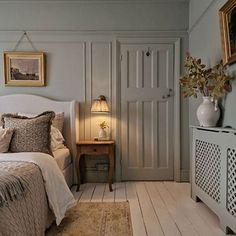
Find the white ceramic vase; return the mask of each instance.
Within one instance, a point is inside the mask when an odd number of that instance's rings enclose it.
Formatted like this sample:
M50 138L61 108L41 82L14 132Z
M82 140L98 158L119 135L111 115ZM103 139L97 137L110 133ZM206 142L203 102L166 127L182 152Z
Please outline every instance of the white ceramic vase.
M207 127L215 127L220 116L220 111L218 105L211 101L211 97L203 97L203 101L200 105L197 110L197 116L200 126Z
M107 137L107 133L106 133L105 129L100 128L98 136L98 138L101 138L102 139Z

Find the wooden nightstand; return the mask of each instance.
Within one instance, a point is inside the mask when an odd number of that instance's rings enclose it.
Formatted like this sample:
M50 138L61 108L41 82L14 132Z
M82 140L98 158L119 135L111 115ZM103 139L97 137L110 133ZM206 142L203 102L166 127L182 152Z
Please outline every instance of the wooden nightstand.
M81 181L80 164L80 160L82 156L90 155L97 156L105 155L108 157L109 161L109 169L108 176L109 190L112 191L112 183L114 164L114 147L115 142L113 141L82 141L78 143L77 144L77 156L76 160L77 176L78 185L77 186L77 191L79 191Z

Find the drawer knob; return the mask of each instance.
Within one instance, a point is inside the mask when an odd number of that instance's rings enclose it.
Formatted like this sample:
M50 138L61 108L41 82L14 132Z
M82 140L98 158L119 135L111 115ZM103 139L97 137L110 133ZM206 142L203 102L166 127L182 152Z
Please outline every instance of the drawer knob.
M95 147L93 150L95 153L97 151Z

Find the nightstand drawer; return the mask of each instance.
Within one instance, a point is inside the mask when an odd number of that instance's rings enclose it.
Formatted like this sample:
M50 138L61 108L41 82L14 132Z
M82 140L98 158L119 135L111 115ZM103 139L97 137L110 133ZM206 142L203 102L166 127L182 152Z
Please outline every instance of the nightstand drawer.
M81 153L83 153L89 155L98 155L105 154L109 153L109 147L106 145L91 145L87 146L81 146Z

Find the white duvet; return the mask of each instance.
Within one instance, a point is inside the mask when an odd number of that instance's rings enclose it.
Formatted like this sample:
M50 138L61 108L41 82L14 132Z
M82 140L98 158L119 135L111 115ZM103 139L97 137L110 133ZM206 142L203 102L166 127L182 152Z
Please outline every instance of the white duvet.
M0 153L0 161L21 161L30 162L36 164L41 170L43 178L45 183L45 187L48 198L49 204L52 211L53 211L56 218L56 224L59 225L65 215L66 210L74 206L75 206L76 202L71 192L66 183L63 175L56 162L53 157L47 154L36 152L23 152L21 153Z

